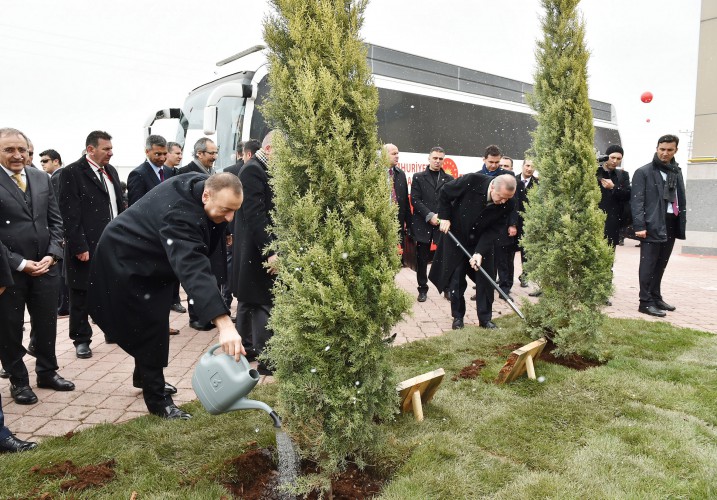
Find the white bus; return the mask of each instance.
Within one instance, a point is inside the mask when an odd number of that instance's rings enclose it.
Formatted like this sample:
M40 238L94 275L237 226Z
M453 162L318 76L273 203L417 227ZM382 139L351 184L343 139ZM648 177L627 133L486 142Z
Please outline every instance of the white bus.
M378 132L380 141L395 143L400 152L400 167L405 170L410 181L413 174L427 168L427 152L434 146L442 146L446 152L445 169L460 175L481 169L485 146L497 144L505 154L517 160L515 170L519 173L522 157L531 144L530 132L537 126L525 96L533 91L530 84L374 45L368 44L368 61L379 93ZM240 141L252 138L261 140L268 131L268 127L258 107L268 96L266 47L258 45L217 63L219 69L215 79L196 88L189 93L182 108L160 110L149 118L145 125L145 133L149 135L155 122L162 119L179 119L175 141L189 147L184 149L186 157L197 138L211 136L220 149L215 166L220 170L236 163L235 150ZM614 107L608 103L591 100L595 130L595 150L602 153L610 144L620 144L620 139Z

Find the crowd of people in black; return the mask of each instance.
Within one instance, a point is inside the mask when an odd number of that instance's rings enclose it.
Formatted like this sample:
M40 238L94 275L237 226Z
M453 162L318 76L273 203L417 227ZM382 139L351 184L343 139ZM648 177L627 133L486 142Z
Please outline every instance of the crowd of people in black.
M181 168L182 146L155 135L147 137L144 162L130 173L125 188L112 164L112 137L102 130L89 133L81 158L63 168L61 156L51 148L40 153L42 170L33 165L34 150L31 141L19 129L1 128L0 137L0 223L0 290L0 376L10 379L10 395L17 404L37 404L23 356L35 356L36 386L61 391L73 391L74 384L60 375L55 352L57 317L69 316L69 331L78 359L92 358L92 318L103 332L107 343L115 343L134 358L133 386L141 389L149 412L167 419L192 418L171 399L178 389L165 381L163 369L167 366L170 336L180 333L169 327L169 311L189 312L189 325L198 331L217 329L224 352L235 357L259 358L272 333L267 326L273 305L272 288L276 277L278 256L266 248L274 238L269 224L274 203L267 165L271 162L273 131L260 142L252 139L240 144L235 165L218 174L214 169L218 148L210 138L200 138L193 146L192 161ZM492 320L493 288L476 270L482 266L508 297L513 285L515 252L527 258L520 244L527 193L539 184L531 158L525 158L521 173L513 173L513 161L492 144L485 151L482 170L454 178L442 169L446 153L440 146L430 149L427 168L413 177L410 199L406 174L399 166L397 145L385 144L391 202L397 205L401 245L415 244L419 303L427 300L429 279L450 301L454 329L464 328L466 276L476 283L475 299L481 328L498 328ZM624 152L620 146L612 145L595 175L602 194L600 208L606 213L605 236L612 246L618 245L620 229L631 222L635 237L641 239L640 311L657 317L676 309L663 301L659 284L676 238L684 238L686 203L683 177L674 159L679 138L669 135L659 138L654 160L636 171L631 187L628 174L618 168ZM5 427L0 399L0 453L32 449L36 444L18 439ZM467 257L443 235L449 232L471 253ZM27 348L23 345L25 308L31 317ZM260 374L273 374L262 358L257 366ZM187 292L188 308L180 303L179 284ZM232 298L237 298L236 318L230 315ZM528 286L523 272L518 278L521 286ZM432 245L437 246L429 274Z

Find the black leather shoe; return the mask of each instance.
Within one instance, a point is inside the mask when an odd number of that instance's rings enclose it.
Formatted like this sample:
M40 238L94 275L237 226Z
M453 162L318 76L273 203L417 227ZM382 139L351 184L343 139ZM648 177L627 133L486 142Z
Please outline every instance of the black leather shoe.
M464 328L464 323L462 318L454 318L452 325L452 328L453 330L462 329Z
M181 332L177 329L171 328L169 328L169 335L172 336L177 335Z
M76 354L77 358L84 359L91 358L92 356L92 352L90 348L88 343L81 343L76 346Z
M10 392L12 397L17 404L26 405L34 404L38 402L38 398L29 386L30 385L18 386L11 385Z
M490 329L498 329L498 327L494 322L490 321L487 322L479 325L481 328Z
M513 297L508 293L506 291L506 296L512 301L514 301ZM499 294L500 299L503 300L507 300L502 296L504 295Z
M659 300L655 302L655 306L659 309L665 311L675 311L677 307L668 304L661 300Z
M170 384L165 382L164 389L164 394L167 395L172 395L177 393L178 392L176 387ZM133 387L142 389L142 382L139 380L133 378Z
M174 404L170 404L163 408L157 409L150 409L150 413L159 417L171 420L179 419L184 420L188 420L192 418L190 414L182 410Z
M170 307L171 310L178 313L186 313L187 311L185 307L183 307L181 303L175 303L177 304L172 304Z
M31 450L37 447L37 443L28 441L24 441L17 438L11 434L3 440L0 440L0 453L12 453Z
M31 341L28 345L27 349L26 350L27 354L34 357L36 356L34 342Z
M190 321L189 326L194 329L200 331L209 331L215 328L215 325L211 323L205 324L201 323L198 321Z
M425 292L419 292L417 299L418 302L425 302L427 299L427 293Z
M65 379L55 372L52 376L37 376L37 388L45 388L52 389L56 391L71 391L75 390L75 386L72 382Z
M4 369L0 368L0 378L7 379L8 379L10 375Z
M662 310L652 305L646 306L639 306L638 311L645 314L658 317L665 317L666 313Z
M273 372L274 371L269 368L263 363L259 362L257 368L257 370L260 375L269 376L273 376Z

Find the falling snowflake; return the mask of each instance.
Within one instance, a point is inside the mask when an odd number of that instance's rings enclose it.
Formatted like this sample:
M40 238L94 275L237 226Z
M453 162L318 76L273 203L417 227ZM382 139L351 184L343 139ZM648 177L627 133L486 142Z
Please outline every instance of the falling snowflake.
M343 254L342 252L342 257L343 259L347 259L348 255L348 253L344 252Z
M171 246L173 244L173 240L171 239L167 239L167 245Z
M315 368L311 368L310 372L312 373L316 373L317 371L317 369Z
M360 381L356 381L355 384L357 386L361 385L360 384Z
M194 305L194 301L193 299L189 299L188 302L189 305Z
M144 299L147 300L149 300L151 296L150 295L149 293L148 293L144 295Z
M328 344L324 349L324 351L328 351L330 348L330 347Z
M539 376L537 379L537 380L539 383L543 383L545 381L545 377L543 376Z

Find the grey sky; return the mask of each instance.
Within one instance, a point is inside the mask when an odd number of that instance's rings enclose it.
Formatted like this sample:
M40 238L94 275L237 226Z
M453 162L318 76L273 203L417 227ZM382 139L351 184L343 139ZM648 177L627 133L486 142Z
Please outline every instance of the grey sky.
M211 78L215 62L261 41L261 19L270 11L265 1L221 0L200 3L183 0L126 1L116 2L80 0L25 0L4 2L0 26L0 47L4 60L0 90L0 126L18 127L30 136L37 152L50 148L58 149L66 163L78 159L88 132L100 128L114 135L114 166L133 166L143 162L143 121L157 109L181 105L188 91ZM651 159L658 135L692 129L700 5L699 0L583 0L581 7L587 23L587 42L592 55L589 65L590 97L615 104L624 147L626 169L633 170ZM540 36L538 0L447 0L441 3L425 0L374 0L368 7L363 35L368 42L528 82L533 80L535 40ZM688 138L684 133L677 158L683 166L687 160ZM651 104L640 103L640 94L647 89L656 96Z

